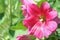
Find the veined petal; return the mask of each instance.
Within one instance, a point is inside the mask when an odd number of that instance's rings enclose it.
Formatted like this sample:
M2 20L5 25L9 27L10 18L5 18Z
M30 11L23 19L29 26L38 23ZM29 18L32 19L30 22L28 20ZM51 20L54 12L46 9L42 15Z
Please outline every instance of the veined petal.
M34 35L39 38L43 38L44 36L43 32L43 28L38 27L35 32Z
M40 38L40 39L44 37L43 31L41 30L39 30L37 29L34 35L38 38Z
M50 34L51 36L52 31L48 30L49 29L44 28L43 33L44 31L44 35L47 39L49 36Z
M57 23L54 21L48 21L45 26L45 28L46 28L51 31L55 31L57 28Z
M55 16L56 18L58 14L56 13L58 12L52 9L51 12L50 10L46 16L46 20L50 20L55 18Z
M38 27L32 27L32 29L27 33L30 34L32 34L30 35L34 34L37 28Z
M32 5L27 6L27 12L31 15L40 16L41 14L40 8L35 4L30 4Z
M41 30L43 30L42 26L42 22L38 21L32 28L30 32L30 34L34 34L37 38L42 38L43 36L43 31Z
M51 36L52 32L56 30L57 26L56 22L52 21L48 21L47 23L37 22L32 28L30 32L30 33L35 35L36 37L41 38L45 37L48 38L50 34Z
M39 19L35 16L31 16L23 20L23 24L29 29L31 29Z
M45 11L49 9L50 8L50 4L47 2L43 2L41 6L42 10Z

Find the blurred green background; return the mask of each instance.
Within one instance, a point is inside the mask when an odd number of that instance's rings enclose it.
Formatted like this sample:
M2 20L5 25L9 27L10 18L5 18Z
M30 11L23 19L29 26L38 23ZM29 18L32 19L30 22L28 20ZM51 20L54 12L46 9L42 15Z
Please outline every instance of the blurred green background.
M20 8L21 4L20 0L0 0L0 40L16 40L16 37L19 35L27 34L27 29L23 26L22 21L24 17L22 14L22 12ZM58 16L60 19L60 0L39 0L38 5L41 5L39 3L43 1L48 1L50 3L51 7L52 7L58 11ZM47 40L60 40L60 25L59 23L57 31L51 35L48 39L44 39ZM32 36L32 40L36 40L33 38ZM38 0L34 0L36 1Z

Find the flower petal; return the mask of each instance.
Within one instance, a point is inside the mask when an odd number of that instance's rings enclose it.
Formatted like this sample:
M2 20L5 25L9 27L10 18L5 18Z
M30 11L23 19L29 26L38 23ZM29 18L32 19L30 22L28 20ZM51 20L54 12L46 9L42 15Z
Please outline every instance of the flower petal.
M44 36L42 29L39 27L38 27L35 32L34 35L39 38L43 38Z
M33 34L38 38L43 38L44 36L43 31L41 30L37 30L35 33L37 34Z
M27 29L31 29L34 25L39 19L35 16L31 16L23 20L23 24L27 27L29 28Z
M60 18L57 17L53 20L56 21L59 25L60 23Z
M43 29L41 25L42 25L42 22L38 21L32 28L30 32L30 34L34 34L36 37L41 38L43 37L43 30L42 32Z
M19 7L23 10L26 10L26 6L25 5L21 5L21 7Z
M33 1L35 0L21 0L21 2L25 5L31 4L35 4L37 3Z
M34 35L35 30L36 32L37 27L32 27L32 29L27 33L32 35L33 33Z
M47 27L44 27L51 31L55 31L57 28L57 23L54 21L48 21L45 26Z
M53 18L57 17L58 14L56 13L58 12L52 9L51 12L50 10L46 16L46 19L48 20L55 19Z
M32 4L32 5L27 6L27 12L31 15L40 16L41 12L40 13L40 9L36 4Z
M50 34L51 36L52 31L48 30L49 29L44 28L44 35L47 39L49 36Z
M31 17L30 16L30 14L26 12L28 11L24 10L22 14L23 14L25 18Z
M47 2L43 2L41 7L43 11L45 11L49 9L50 8L50 4Z

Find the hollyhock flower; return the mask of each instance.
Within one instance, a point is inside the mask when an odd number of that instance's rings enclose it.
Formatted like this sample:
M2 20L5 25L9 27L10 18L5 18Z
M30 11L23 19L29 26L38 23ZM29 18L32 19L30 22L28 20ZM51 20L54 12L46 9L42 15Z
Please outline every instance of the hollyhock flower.
M51 35L53 32L54 31L57 29L57 24L53 19L57 17L57 13L56 10L55 10L51 8L50 7L49 3L47 2L43 2L41 6L39 7L35 4L29 5L29 7L27 7L27 14L31 15L29 17L24 19L23 23L27 28L28 26L29 34L31 34L37 37L37 38L41 38L45 37L48 38L50 34Z
M26 35L20 35L22 36L17 36L17 40L30 40L30 38Z

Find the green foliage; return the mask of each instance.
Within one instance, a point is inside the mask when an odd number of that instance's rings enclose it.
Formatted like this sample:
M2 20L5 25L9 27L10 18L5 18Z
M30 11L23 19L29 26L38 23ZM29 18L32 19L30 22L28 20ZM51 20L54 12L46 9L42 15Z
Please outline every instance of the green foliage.
M21 29L26 30L25 26L21 23L23 22L20 22L10 28L12 30L17 30Z
M20 8L21 4L20 0L0 0L0 40L16 40L16 38L17 36L27 34L27 30L23 24L22 21L24 19L24 15L23 17L22 12ZM39 1L35 0L37 3L39 7L43 1L48 1L50 3L51 7L52 7L58 11L58 16L60 19L60 0L37 0ZM47 39L44 40L58 40L59 39L60 40L60 25L59 23L57 31L53 34ZM33 40L35 40L35 37L31 36L29 37ZM36 38L36 40L37 40L37 39Z

